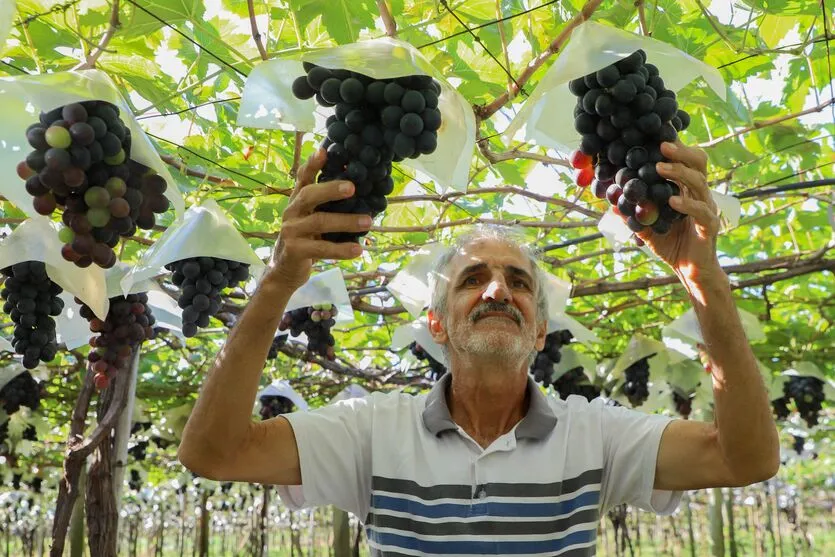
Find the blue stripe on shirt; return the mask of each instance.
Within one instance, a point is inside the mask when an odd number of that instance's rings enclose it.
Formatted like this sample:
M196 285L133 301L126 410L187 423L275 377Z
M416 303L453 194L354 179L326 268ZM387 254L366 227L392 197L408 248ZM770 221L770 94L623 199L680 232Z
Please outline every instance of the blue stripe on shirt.
M559 539L535 541L467 541L449 540L427 541L403 535L379 532L369 529L368 534L370 540L379 545L396 547L429 554L482 554L503 555L557 552L575 545L587 544L594 541L596 534L596 524L589 524L590 530L578 531Z
M465 518L471 516L522 517L551 517L558 518L579 508L599 504L599 490L587 492L565 501L554 503L518 503L480 502L469 504L460 504L446 503L434 505L427 505L420 502L387 495L372 495L372 512L378 512L387 510L411 514L417 517L430 518Z

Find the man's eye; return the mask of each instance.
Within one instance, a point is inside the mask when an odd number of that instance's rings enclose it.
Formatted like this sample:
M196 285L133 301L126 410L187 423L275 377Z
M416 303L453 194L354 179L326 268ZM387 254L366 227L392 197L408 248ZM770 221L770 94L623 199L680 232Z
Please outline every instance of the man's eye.
M514 285L517 287L523 288L527 288L528 287L526 282L523 280L519 279L519 280L514 281Z
M465 284L470 285L474 285L478 284L478 278L474 276L470 276L465 279Z

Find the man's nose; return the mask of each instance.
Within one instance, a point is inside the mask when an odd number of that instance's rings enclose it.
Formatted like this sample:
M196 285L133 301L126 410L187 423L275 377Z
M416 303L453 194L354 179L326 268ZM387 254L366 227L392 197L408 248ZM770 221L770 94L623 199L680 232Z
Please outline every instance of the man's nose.
M485 301L495 301L505 303L509 303L511 299L510 291L507 286L503 278L493 278L488 284L482 296Z

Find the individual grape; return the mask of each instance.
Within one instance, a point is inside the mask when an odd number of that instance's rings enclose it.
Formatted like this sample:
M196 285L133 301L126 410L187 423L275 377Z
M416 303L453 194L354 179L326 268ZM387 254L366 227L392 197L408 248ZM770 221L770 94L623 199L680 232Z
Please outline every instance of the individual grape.
M423 121L419 115L412 113L408 113L401 118L400 125L401 132L406 135L412 137L419 135L423 131L424 125Z
M658 207L651 201L645 200L638 203L636 207L635 219L641 224L645 226L651 226L658 220L659 214Z
M576 117L574 121L574 126L576 131L581 134L585 134L596 133L598 128L598 124L593 115L583 112Z
M570 92L576 96L581 97L590 89L585 83L584 78L577 78L569 82L569 88Z
M591 155L596 155L601 152L604 146L603 140L595 134L584 134L581 140L580 149L584 154Z
M405 92L401 100L401 106L405 112L418 114L424 111L426 104L424 96L421 92L414 90L410 90Z
M26 136L27 141L31 147L37 151L44 151L50 147L49 143L46 139L46 128L40 125L34 124L27 129Z
M587 155L578 149L576 150L570 155L569 160L570 165L575 169L580 169L592 166L593 160L591 156Z
M335 317L337 313L337 307L331 304L318 304L289 311L284 314L278 327L279 331L289 331L294 336L298 336L304 332L308 341L307 348L308 352L329 360L335 360L334 348L335 340L330 331L335 323Z
M46 151L44 155L44 161L48 169L55 171L62 172L70 166L71 162L71 158L69 153L66 149L53 147Z
M613 65L609 65L600 70L598 70L595 77L600 86L606 88L611 87L618 83L620 76L620 71Z
M594 177L594 168L590 166L582 169L577 169L575 173L575 182L578 186L583 187L587 187L591 184Z
M33 206L36 212L45 216L49 216L54 212L57 207L57 204L55 198L51 193L48 193L34 198L33 202Z
M599 199L605 199L607 196L608 187L612 184L595 179L596 180L592 180L591 189L594 195Z
M628 181L623 187L623 195L626 200L631 203L636 204L646 199L648 191L648 187L643 181L638 178L635 178Z
M70 133L66 128L53 125L46 129L45 134L45 139L49 147L60 149L66 149L70 147L72 140Z
M430 370L429 372L430 378L434 381L436 381L442 377L447 371L446 367L440 362L435 359L420 345L416 342L413 342L408 345L410 351L418 360L427 362Z
M316 92L314 88L310 85L306 76L300 76L293 81L292 88L293 95L298 98L304 100L312 98Z

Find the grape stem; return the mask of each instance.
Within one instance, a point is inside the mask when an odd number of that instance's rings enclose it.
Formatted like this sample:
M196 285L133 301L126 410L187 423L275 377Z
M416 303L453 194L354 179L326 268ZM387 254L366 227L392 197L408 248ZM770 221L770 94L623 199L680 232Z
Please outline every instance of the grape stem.
M377 0L377 6L380 13L380 16L385 28L387 37L397 37L397 25L385 0Z
M257 47L262 60L267 60L268 56L260 33L258 29L254 8L253 0L247 0L247 4L252 35L252 36Z

